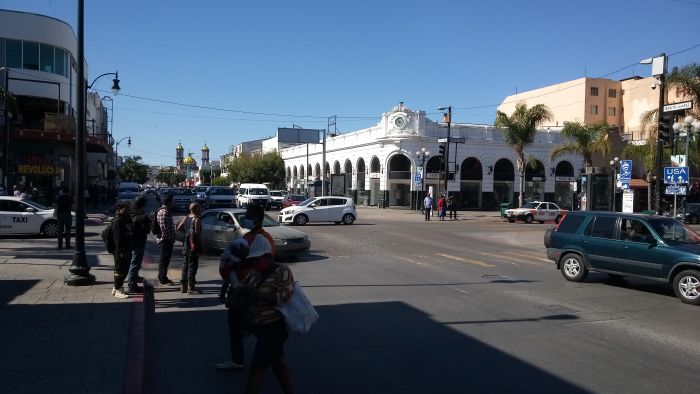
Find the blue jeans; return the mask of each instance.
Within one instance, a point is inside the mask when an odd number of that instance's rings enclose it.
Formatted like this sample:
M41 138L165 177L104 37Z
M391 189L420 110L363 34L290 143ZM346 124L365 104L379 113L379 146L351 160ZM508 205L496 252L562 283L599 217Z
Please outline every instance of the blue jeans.
M141 268L145 250L145 245L143 246L135 246L133 252L126 280L128 286L132 287L136 286L138 278L139 271Z

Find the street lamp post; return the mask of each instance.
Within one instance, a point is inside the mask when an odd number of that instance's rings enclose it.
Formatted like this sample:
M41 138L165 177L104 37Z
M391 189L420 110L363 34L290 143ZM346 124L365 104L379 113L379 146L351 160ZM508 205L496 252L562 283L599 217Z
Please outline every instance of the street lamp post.
M420 162L420 167L422 172L421 177L421 197L425 194L424 186L424 182L426 171L424 166L426 159L430 156L430 152L424 147L416 153L416 157ZM417 199L417 211L422 211L421 198L418 198Z
M92 84L86 86L85 71L84 40L84 0L78 0L77 31L77 94L78 114L77 121L75 162L76 166L75 177L76 215L75 238L75 249L72 264L69 270L71 275L65 278L65 284L73 286L91 285L95 283L95 276L89 273L90 269L85 251L85 200L84 195L85 191L86 171L86 119L87 89L91 88L100 77L107 75L114 75L112 90L115 95L119 93L119 81L117 73L104 73L93 80Z
M673 128L677 136L682 129L684 132L686 140L685 153L685 164L690 170L689 163L689 142L691 138L691 134L693 136L700 131L700 120L696 120L694 117L689 115L690 116L685 117L682 123L681 122L677 122L673 124ZM691 187L687 187L686 192L684 208L684 214L683 216L684 220L687 213L687 197ZM675 212L674 215L675 218Z
M620 161L618 157L614 157L609 163L611 167L612 172L611 189L612 199L611 197L612 206L611 211L616 211L616 199L617 175L617 171L619 167L619 161Z
M127 144L128 147L132 146L131 145L131 136L126 136L128 137L124 137L117 142L116 141L115 148L115 166L116 172L115 176L118 175L119 160L118 149L119 144L125 140L126 139L128 139Z
M664 52L655 57L642 60L640 64L652 64L652 75L658 79L659 99L657 118L657 133L660 133L662 126L662 116L665 97L664 93L666 88L665 80L665 76L667 69L667 57ZM660 198L664 176L662 162L663 164L663 141L658 134L657 137L657 152L656 156L657 176L657 180L655 198L655 205L657 212L660 212Z
M445 107L441 107L437 110L443 111L447 110L447 113L445 115L447 122L447 132L445 150L445 156L444 171L445 175L444 182L444 192L447 196L447 189L449 174L449 152L451 129L451 118L452 106Z

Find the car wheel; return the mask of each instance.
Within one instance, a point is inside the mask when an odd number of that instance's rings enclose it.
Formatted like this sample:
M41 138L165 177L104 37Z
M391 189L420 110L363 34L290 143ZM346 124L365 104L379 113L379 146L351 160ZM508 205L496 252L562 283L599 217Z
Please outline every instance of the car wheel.
M296 216L295 215L294 222L297 225L304 225L308 222L308 218L307 216L303 214L300 214Z
M570 281L577 282L584 280L588 273L588 269L586 267L582 257L577 254L570 253L565 255L562 259L560 269L562 274L566 279Z
M562 218L562 216L560 215L556 217L555 220L555 224L559 224Z
M515 221L515 219L509 218L508 221L510 223L514 223Z
M700 272L695 270L686 270L679 273L674 277L673 286L674 291L677 297L684 303L696 305L700 305Z
M525 219L525 222L529 224L531 224L534 220L533 216L531 215L527 215Z
M45 223L44 223L41 228L41 233L48 237L56 237L58 236L60 232L58 224L56 221L49 221Z
M355 217L351 214L348 213L344 215L342 219L343 224L348 225L353 224L355 220Z
M551 238L552 234L555 229L554 227L550 227L545 231L544 238L544 246L547 248L549 248L551 243Z

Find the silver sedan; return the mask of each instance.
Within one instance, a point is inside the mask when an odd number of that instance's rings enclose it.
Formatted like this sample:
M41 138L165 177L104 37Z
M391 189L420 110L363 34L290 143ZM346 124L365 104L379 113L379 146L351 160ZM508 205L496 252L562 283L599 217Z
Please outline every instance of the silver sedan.
M245 209L231 208L206 209L202 214L202 238L205 248L212 249L223 249L234 239L241 237L249 231L241 226L245 216ZM304 232L284 226L266 214L263 221L263 227L274 240L276 256L292 256L308 252L310 245L308 237ZM182 240L182 233L178 233L178 238Z

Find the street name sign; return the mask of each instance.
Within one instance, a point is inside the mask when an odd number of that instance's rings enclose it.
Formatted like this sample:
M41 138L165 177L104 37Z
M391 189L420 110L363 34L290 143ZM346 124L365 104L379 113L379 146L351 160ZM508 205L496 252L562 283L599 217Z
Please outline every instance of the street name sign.
M688 183L689 175L688 167L664 167L664 182L668 184L679 183Z
M663 110L663 112L670 112L688 109L692 109L693 105L693 101L685 101L687 102L673 103L675 104L664 105Z
M686 195L687 186L666 186L666 193L664 194L673 195Z

